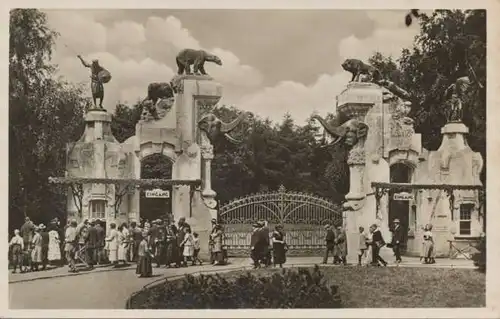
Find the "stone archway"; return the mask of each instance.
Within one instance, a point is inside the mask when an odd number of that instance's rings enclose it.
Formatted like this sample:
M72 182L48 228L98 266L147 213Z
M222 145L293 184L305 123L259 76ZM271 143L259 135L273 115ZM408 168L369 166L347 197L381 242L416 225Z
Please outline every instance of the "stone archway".
M139 209L141 218L150 221L158 219L172 218L172 186L165 186L160 189L165 192L155 192L158 194L154 194L151 189L141 189L139 199ZM172 179L173 166L174 164L170 158L160 153L154 153L140 159L141 169L140 179ZM168 197L163 197L167 195L168 193Z
M401 190L389 189L388 215L389 217L387 221L389 229L392 229L394 219L399 219L404 230L405 229L409 229L410 224L411 204L410 200L401 198L395 199L395 194L407 193L411 194L413 193L412 189L405 189ZM414 170L412 166L404 162L396 162L390 166L390 183L405 183L410 184L412 181L413 172ZM407 235L404 239L403 250L406 250Z

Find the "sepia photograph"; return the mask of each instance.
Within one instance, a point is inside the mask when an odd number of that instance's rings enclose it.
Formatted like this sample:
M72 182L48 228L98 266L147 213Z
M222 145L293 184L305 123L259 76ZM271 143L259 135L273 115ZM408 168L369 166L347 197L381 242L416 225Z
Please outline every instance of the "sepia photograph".
M486 308L487 152L487 48L489 9L318 9L244 9L160 8L156 9L14 8L9 9L8 130L8 249L7 307L12 310L52 310L299 309L428 308L479 308Z

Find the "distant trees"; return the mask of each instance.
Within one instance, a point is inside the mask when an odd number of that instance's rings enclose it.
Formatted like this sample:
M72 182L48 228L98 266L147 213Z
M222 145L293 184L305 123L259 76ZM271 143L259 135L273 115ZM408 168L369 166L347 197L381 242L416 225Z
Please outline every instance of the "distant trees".
M319 128L310 121L302 126L296 125L289 114L285 114L281 123L275 124L268 120L250 113L250 120L236 128L232 135L243 142L239 146L228 143L216 145L212 171L212 188L217 191L219 200L223 203L237 197L253 193L270 190L276 190L282 183L287 189L313 193L335 201L341 201L348 190L348 168L345 162L346 153L342 146L330 148L322 148L327 142L323 139L318 139ZM134 135L135 126L142 110L140 105L136 104L131 107L124 105L118 105L113 116L112 130L116 138L121 142ZM229 122L236 118L242 111L234 107L218 106L212 110L223 121ZM145 176L152 175L148 170L156 171L155 176L171 169L167 167L161 168L164 164L154 165L149 161L147 166L143 166ZM328 119L333 120L333 115L329 115Z

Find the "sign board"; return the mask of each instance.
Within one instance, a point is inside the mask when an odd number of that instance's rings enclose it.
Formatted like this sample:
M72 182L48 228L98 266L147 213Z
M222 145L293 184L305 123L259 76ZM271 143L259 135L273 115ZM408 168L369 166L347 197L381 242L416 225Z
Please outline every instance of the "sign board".
M145 193L145 197L148 198L170 198L170 191L166 190L158 189L154 189L152 190L146 190Z
M395 200L407 201L414 200L414 195L411 193L405 192L401 192L399 193L395 193L393 197L394 201Z

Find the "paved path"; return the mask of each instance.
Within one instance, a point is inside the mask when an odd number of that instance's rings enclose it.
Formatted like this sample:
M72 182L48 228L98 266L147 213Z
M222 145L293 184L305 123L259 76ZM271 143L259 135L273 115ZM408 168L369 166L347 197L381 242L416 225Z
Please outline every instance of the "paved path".
M127 268L116 270L108 268L98 268L90 272L82 272L78 274L69 274L66 268L57 269L34 273L22 274L9 274L9 304L11 309L124 309L126 301L132 293L138 291L145 285L164 278L177 277L189 273L229 271L239 269L250 268L250 260L246 258L231 258L231 264L224 266L215 266L207 265L176 269L154 268L154 278L137 278L133 266ZM472 268L472 262L465 260L438 259L436 265L423 265L419 263L417 258L406 258L401 267L439 267ZM288 257L287 266L302 265L311 265L321 263L321 257Z

